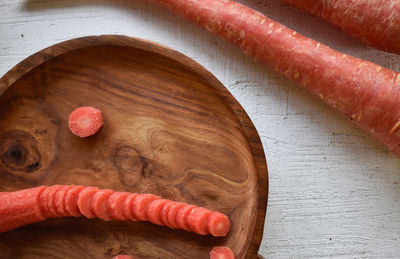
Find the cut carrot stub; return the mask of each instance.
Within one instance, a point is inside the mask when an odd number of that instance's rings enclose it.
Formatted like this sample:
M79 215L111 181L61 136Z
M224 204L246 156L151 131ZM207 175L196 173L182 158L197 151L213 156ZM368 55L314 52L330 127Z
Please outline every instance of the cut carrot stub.
M190 230L198 234L202 235L206 235L208 234L207 223L209 216L213 213L209 210L201 207L197 207L188 215L187 220L187 224Z
M229 218L225 215L221 213L217 212L213 212L208 218L207 225L208 232L212 235L217 237L222 236L226 236L230 229L230 223Z
M83 138L93 135L99 131L103 125L102 115L101 111L95 108L87 106L88 107L80 107L74 110L69 116L69 128L73 134Z
M210 253L210 259L234 259L236 258L233 252L230 248L224 246L220 246L218 247L214 247Z

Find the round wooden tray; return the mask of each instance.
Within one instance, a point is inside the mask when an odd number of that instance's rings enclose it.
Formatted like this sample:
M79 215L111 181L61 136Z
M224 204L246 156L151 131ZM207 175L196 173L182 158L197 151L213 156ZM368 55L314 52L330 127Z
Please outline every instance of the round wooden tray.
M0 255L10 258L111 258L121 252L139 258L207 258L212 246L223 245L230 246L239 258L256 258L262 237L268 191L268 180L266 163L261 142L255 128L244 110L222 84L199 64L174 50L144 40L121 36L104 35L74 39L47 48L22 61L0 79L0 191L9 191L43 185L62 184L82 184L121 191L153 193L169 199L191 203L227 214L232 222L232 230L226 238L216 238L158 226L143 222L105 222L97 219L71 218L49 220L0 234ZM83 140L71 134L67 125L68 114L77 106L93 106L102 110L105 122L103 129L95 136Z

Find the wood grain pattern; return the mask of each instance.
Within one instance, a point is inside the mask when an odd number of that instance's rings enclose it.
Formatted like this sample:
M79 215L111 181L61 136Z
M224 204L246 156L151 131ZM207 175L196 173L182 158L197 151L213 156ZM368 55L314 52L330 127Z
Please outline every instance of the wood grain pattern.
M59 184L81 184L124 191L153 193L174 200L189 202L225 213L232 219L232 230L226 238L204 237L182 231L171 230L146 223L114 222L103 222L99 220L73 219L52 220L11 231L0 236L0 255L17 258L109 258L121 252L142 258L206 258L214 245L229 245L240 258L255 258L262 236L268 190L267 170L262 146L254 126L242 108L216 78L192 60L170 49L141 40L120 36L100 36L76 39L53 46L38 53L23 61L0 79L0 148L0 191L8 191L42 185ZM67 116L75 107L89 105L102 109L105 124L99 133L87 139L78 138L68 131Z

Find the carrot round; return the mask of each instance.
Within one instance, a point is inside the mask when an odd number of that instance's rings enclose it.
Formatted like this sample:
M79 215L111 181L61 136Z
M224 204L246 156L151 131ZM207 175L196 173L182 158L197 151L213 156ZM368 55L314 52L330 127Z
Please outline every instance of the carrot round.
M92 107L89 106L85 107L80 107L74 110L69 116L69 128L73 134L83 138L88 137L95 134L100 130L103 125L102 115L101 111Z
M396 53L400 53L400 2L395 0L364 0L360 1L348 0L301 0L283 0L311 14L322 18L369 45L378 49Z
M370 62L352 57L336 51L318 42L303 36L292 30L268 18L259 12L231 0L204 0L200 1L188 0L148 0L164 6L178 15L201 26L233 43L246 53L280 73L293 80L319 97L324 101L339 111L364 130L383 143L395 154L400 157L400 74Z
M144 220L149 221L155 224L192 231L201 235L210 234L216 236L226 235L229 228L229 219L223 214L216 212L212 212L204 208L164 199L152 194L142 194L121 192L117 192L107 189L99 189L94 187L58 185L47 187L41 187L6 193L0 193L0 232L7 231L24 225L41 221L50 218L72 216L84 216L88 218L92 218L96 217L106 221L111 220ZM168 214L162 209L166 206L169 207Z
M114 259L133 259L131 256L127 255L118 255L114 257L112 258Z
M214 236L226 236L230 229L230 225L229 218L225 215L221 213L217 212L214 212L208 217L207 222L207 227L208 233L209 233Z
M219 247L214 247L210 253L210 259L234 259L236 258L232 250L229 248L225 246L217 246Z

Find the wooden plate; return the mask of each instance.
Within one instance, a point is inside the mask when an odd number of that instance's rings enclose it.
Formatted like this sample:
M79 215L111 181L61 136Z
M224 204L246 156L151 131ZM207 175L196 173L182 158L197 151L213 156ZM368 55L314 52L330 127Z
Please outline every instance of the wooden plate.
M212 246L223 245L230 246L239 258L255 258L262 236L268 190L267 168L261 143L255 128L243 109L217 79L196 62L173 50L147 41L121 36L107 35L75 39L52 46L37 53L18 64L0 79L0 191L9 191L43 185L62 184L80 184L133 192L149 192L174 200L188 202L227 214L232 222L232 230L225 239L199 235L140 222L105 222L100 220L80 218L52 219L0 234L0 255L4 258L110 258L122 252L138 258L208 258ZM85 139L76 138L68 129L67 119L70 112L78 106L95 106L103 111L105 125L98 135Z

